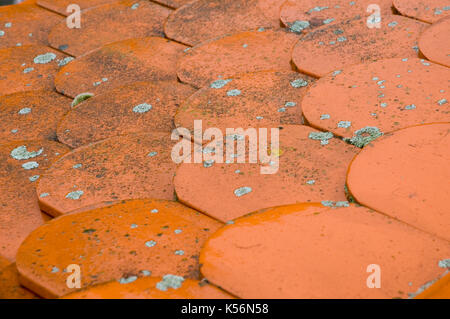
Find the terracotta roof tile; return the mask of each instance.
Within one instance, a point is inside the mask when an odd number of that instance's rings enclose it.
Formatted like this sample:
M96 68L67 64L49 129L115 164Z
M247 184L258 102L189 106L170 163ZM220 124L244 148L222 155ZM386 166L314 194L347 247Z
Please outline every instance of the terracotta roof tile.
M450 44L448 40L448 36L450 31L450 17L447 17L434 24L425 30L420 37L419 42L419 48L421 53L430 60L448 67L450 67ZM449 11L450 13L450 6Z
M56 12L62 15L70 15L73 11L67 13L67 9L69 5L74 4L74 0L37 0L36 3L40 6L52 11ZM118 0L77 0L75 4L79 6L82 10L95 7L101 5L117 1Z
M415 18L424 22L433 23L437 21L443 17L450 14L450 3L446 0L393 0L393 4L396 9L403 15L410 17Z
M28 290L20 285L19 280L19 276L15 264L11 264L8 266L0 269L0 299L39 299L39 296Z

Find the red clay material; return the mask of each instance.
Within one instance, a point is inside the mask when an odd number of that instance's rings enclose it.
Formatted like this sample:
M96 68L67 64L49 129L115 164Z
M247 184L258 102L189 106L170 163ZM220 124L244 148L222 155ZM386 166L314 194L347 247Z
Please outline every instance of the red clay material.
M170 132L174 129L173 118L178 107L183 101L195 91L192 87L176 82L139 82L113 89L104 94L93 97L76 106L63 118L58 127L58 140L74 148L93 142L114 136L123 134L155 131Z
M80 208L102 202L109 201L150 197L170 200L174 199L174 189L172 181L176 166L171 157L171 150L175 142L170 139L170 133L153 132L144 134L134 134L114 137L78 148L65 156L53 165L41 179L37 189L41 209L54 217Z
M450 274L447 274L446 276L441 279L440 279L430 287L417 296L416 299L450 299Z
M194 120L202 120L205 126L218 128L224 131L228 128L269 127L274 127L281 124L303 124L302 115L300 106L303 95L315 79L292 71L269 71L246 74L227 79L214 82L198 91L183 103L177 112L174 122L177 127L184 127L193 132ZM229 94L234 90L239 90L240 95Z
M71 264L80 265L81 283L82 288L115 280L124 285L135 281L138 277L174 275L192 279L199 279L199 267L198 260L200 249L208 237L220 227L220 223L178 203L161 200L131 200L112 206L81 213L71 214L55 219L33 232L23 243L18 254L17 263L21 283L44 297L51 298L62 296L73 291L65 284L70 273L63 271Z
M222 35L240 32L259 28L260 27L279 28L280 24L279 17L279 13L280 7L284 0L197 0L180 8L170 15L165 25L164 29L167 37L187 45L197 45L207 40L215 38Z
M439 261L450 256L450 245L446 242L388 217L363 207L350 206L345 208L327 208L309 204L299 204L292 206L284 206L265 210L237 220L233 225L228 225L210 237L203 248L200 259L202 273L211 282L239 297L252 299L293 298L407 298L424 284L437 277L445 271L439 267ZM380 288L368 288L376 282L377 270L380 275Z
M422 34L419 40L419 48L422 54L430 60L448 67L450 67L450 41L448 41L448 37L450 32L450 16L434 24L425 30Z
M140 278L133 282L125 285L118 282L112 282L101 285L93 286L81 291L69 294L63 297L63 299L234 299L229 294L203 281L188 279L184 279L181 277L175 277L169 274L166 278L156 277Z
M85 53L98 48L106 44L132 38L138 38L154 36L164 36L163 28L163 24L172 10L149 1L123 0L93 8L83 12L81 28L77 28L69 29L65 20L53 28L49 36L50 45L67 53L74 56L79 56Z
M7 259L3 257L0 254L0 270L4 269L7 266L11 264L11 262Z
M278 150L274 149L271 153L273 162L279 161L278 171L273 164L250 163L248 159L245 163L238 163L236 158L231 159L232 163L225 163L229 159L224 158L222 163L210 163L206 162L202 164L184 163L178 167L174 181L177 196L180 201L198 210L225 222L266 207L310 201L340 201L342 205L346 199L344 191L345 176L348 165L357 152L356 148L332 137L332 134L319 132L309 127L297 125L281 127L279 141L280 146ZM272 174L261 174L261 166L272 169Z
M45 46L37 46L28 45L28 46L0 49L0 93L4 95L21 91L45 89L50 90L54 90L54 77L61 65L66 62L66 55Z
M121 41L106 45L79 58L62 68L56 77L55 84L58 91L73 98L81 93L88 92L96 94L103 93L113 88L138 81L152 81L171 80L176 81L176 63L178 59L183 53L185 46L169 40L157 37L147 37L149 38L133 39Z
M37 140L41 139L56 140L56 127L57 123L70 108L70 99L52 91L42 90L36 91L27 91L19 92L4 96L0 96L0 121L2 124L0 127L0 138L3 143L11 141L30 140Z
M403 15L420 20L426 22L431 23L435 23L440 19L450 14L450 3L446 0L393 0L393 4L396 9Z
M182 6L191 2L196 1L194 0L152 0L153 2L162 4L171 8L178 8Z
M450 196L450 189L448 181L450 180L450 168L448 164L450 160L450 123L440 123L411 127L388 134L372 143L372 147L366 147L355 158L349 168L347 183L351 193L359 203L449 241L450 237L450 224L448 200Z
M199 88L219 79L225 79L236 74L269 70L292 71L291 56L292 49L298 39L298 35L283 30L277 31L260 29L259 31L245 32L235 34L208 41L187 51L187 53L180 59L178 69L178 76L181 81L192 85Z
M39 299L39 297L30 291L20 285L18 273L15 264L11 264L8 266L0 269L0 299Z
M62 15L69 15L73 13L73 11L67 12L68 6L72 4L75 4L79 6L81 10L91 8L108 3L114 2L118 0L78 0L75 2L72 0L37 0L36 3L41 6L47 9L58 13Z
M11 47L34 44L48 45L48 34L53 26L55 25L63 19L63 17L49 11L41 8L32 3L24 3L13 6L0 7L0 30L2 35L0 38L0 48L4 48Z
M347 138L357 137L359 130L365 130L369 127L376 128L381 133L386 133L413 125L443 121L450 121L450 94L449 89L450 69L427 61L416 58L403 59L396 58L378 61L373 63L350 66L327 75L316 82L303 98L302 107L305 117L310 125L326 131L330 131L339 136Z
M329 26L323 26L308 33L300 39L296 45L292 54L293 61L300 71L318 77L322 77L328 73L342 68L349 65L397 57L418 57L418 49L417 44L420 33L424 30L426 24L418 21L395 15L383 16L380 28L369 28L365 18L355 18Z
M377 13L370 5L377 4L380 9L379 13L382 19L386 15L392 14L392 0L383 0L374 2L373 0L343 1L341 0L286 0L280 10L280 18L283 24L291 29L291 31L299 33L306 32L323 25L329 25L338 23L347 20L356 16L370 17Z
M29 233L44 223L48 218L45 219L39 208L36 193L36 184L48 167L57 159L70 149L64 145L56 142L43 140L41 141L18 141L0 145L0 254L12 261L15 261L16 252L21 243Z

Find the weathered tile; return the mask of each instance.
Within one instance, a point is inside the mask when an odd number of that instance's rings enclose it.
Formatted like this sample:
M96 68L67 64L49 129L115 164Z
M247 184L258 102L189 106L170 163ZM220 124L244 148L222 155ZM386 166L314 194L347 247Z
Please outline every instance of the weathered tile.
M450 256L450 245L446 242L398 221L363 207L327 208L309 204L298 204L293 206L285 206L265 210L237 220L231 225L226 226L210 237L202 250L200 259L202 274L211 282L241 298L382 298L407 298L421 286L444 272L439 266L439 261ZM376 275L380 274L380 288L369 287L376 282Z
M160 276L171 274L191 279L199 279L198 258L202 245L209 236L222 225L218 222L178 203L161 200L130 200L113 206L80 213L66 215L49 222L32 233L24 242L20 248L17 259L17 264L21 282L25 286L45 297L58 297L74 291L65 284L72 272L65 271L69 265L78 265L80 269L81 288L116 280L125 285L134 281L139 277Z
M357 16L367 17L372 24L377 23L377 16L382 19L386 15L392 14L392 0L383 0L375 2L372 0L345 1L341 0L286 0L280 9L280 18L283 24L289 28L293 32L299 33L308 32L312 29L325 25L335 24Z
M450 69L418 58L395 58L369 63L346 67L341 70L337 70L318 80L304 97L301 106L308 123L313 126L326 131L330 131L339 136L344 137L350 142L361 147L383 134L413 125L443 121L450 121L450 101Z
M206 282L190 279L184 279L184 277L168 274L163 277L152 277L140 278L133 282L128 284L122 284L117 281L95 286L89 287L81 291L69 294L63 297L63 299L232 299L234 298L225 292Z
M152 81L171 80L176 81L176 64L178 59L183 53L184 45L163 38L155 37L137 39L130 39L106 45L99 49L88 53L78 58L62 68L56 77L55 81L56 89L60 92L71 97L87 92L98 94L103 93L113 88L138 81Z
M38 199L36 195L36 185L44 172L53 162L65 153L69 151L68 147L57 142L40 140L42 141L18 141L0 145L0 254L12 261L15 261L16 252L19 246L29 233L44 223L48 218L43 215L40 210L38 204Z
M26 46L0 49L0 81L0 93L4 95L21 91L45 89L50 90L54 90L54 77L60 67L59 65L65 61L68 56L48 47L39 45L28 45Z
M279 10L284 0L197 0L186 5L177 10L169 16L164 29L167 37L187 45L197 45L207 40L219 37L223 35L265 27L279 28L280 23L279 18Z
M291 61L291 55L292 49L298 39L298 35L282 30L277 31L261 29L254 31L244 32L226 36L208 41L187 51L185 55L179 60L178 76L181 81L192 85L196 87L202 87L217 79L225 79L236 74L272 70L288 71L292 70Z
M30 2L26 2L12 6L0 7L0 48L14 47L18 46L35 44L44 45L48 45L48 35L52 27L64 19L61 16L41 8Z
M172 181L176 166L171 157L171 151L175 141L170 140L170 133L153 132L153 133L132 134L114 137L81 147L67 154L52 166L40 180L37 190L41 209L51 215L58 216L83 207L106 201L112 201L125 199L146 198L174 199L174 189Z
M448 200L450 196L450 168L448 164L450 160L450 123L440 123L416 126L389 133L373 142L370 147L364 148L355 158L349 168L347 183L351 193L359 203L442 238L450 241L450 224Z
M405 58L418 56L417 48L419 35L423 31L427 24L400 16L390 15L382 19L380 28L369 28L365 18L358 17L329 26L323 26L309 32L298 41L292 53L292 60L300 71L317 77L321 77L332 71L337 70L349 65L397 57Z
M82 13L81 28L77 28L69 29L65 20L60 23L52 29L49 35L49 41L51 46L76 57L110 43L133 38L140 38L154 36L164 37L163 24L172 10L149 1L122 0L93 8Z
M421 53L430 60L448 67L450 67L450 41L448 41L448 37L450 32L450 17L448 17L439 21L428 28L421 34L419 41L419 48Z
M180 201L215 218L225 222L263 208L309 201L337 201L343 205L347 204L344 190L347 167L358 150L354 147L336 138L330 133L319 132L307 126L282 126L279 135L279 149L275 149L271 141L267 146L271 156L266 160L266 164L261 163L261 155L258 163L251 163L247 155L244 163L237 163L236 152L236 146L231 154L233 158L226 158L226 148L224 147L224 156L219 155L200 163L182 163L177 169L174 183L177 196ZM234 142L230 133L225 140ZM240 140L239 135L244 137L242 133L233 135ZM270 129L266 136L271 136ZM209 146L203 150L205 154Z
M19 282L19 276L15 264L11 264L8 266L0 269L0 299L39 299L39 297L32 292L21 286Z
M446 0L393 0L393 4L396 9L403 15L410 17L426 22L430 23L434 23L445 16L450 15L450 3Z
M0 121L2 124L0 127L0 138L3 143L12 141L29 140L38 140L42 139L51 140L56 140L56 127L58 122L70 108L71 100L55 92L46 90L37 90L35 91L24 91L2 96L0 96Z
M91 98L76 106L63 118L58 127L58 140L72 147L77 147L114 136L129 133L143 133L151 131L171 132L174 128L173 118L178 107L183 101L195 91L192 87L176 82L139 82L109 90L103 94Z
M202 120L204 130L210 127L220 128L224 133L227 128L273 127L282 124L303 124L302 113L300 106L302 98L307 89L315 79L308 76L291 71L267 71L238 75L225 79L215 81L198 91L184 102L178 110L174 120L176 126L186 128L194 132L194 120Z

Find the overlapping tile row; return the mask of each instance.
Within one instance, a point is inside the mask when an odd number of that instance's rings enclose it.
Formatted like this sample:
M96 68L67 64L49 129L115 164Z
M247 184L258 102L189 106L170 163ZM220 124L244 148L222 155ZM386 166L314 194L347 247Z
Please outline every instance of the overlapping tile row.
M381 1L374 7L371 1L223 0L120 0L76 1L81 10L81 28L67 28L70 0L36 0L0 9L0 298L449 298L450 231L450 168L450 68L448 43L449 9L444 0ZM370 271L382 271L381 287L370 288ZM266 143L252 143L251 133L260 134L266 128ZM69 284L72 272L80 271L79 286ZM236 147L229 154L228 143Z

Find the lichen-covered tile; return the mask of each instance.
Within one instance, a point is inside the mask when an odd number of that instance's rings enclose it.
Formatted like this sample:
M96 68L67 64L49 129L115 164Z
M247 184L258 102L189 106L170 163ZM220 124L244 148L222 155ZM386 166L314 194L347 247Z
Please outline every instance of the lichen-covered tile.
M10 94L21 91L32 90L38 90L43 89L50 90L54 90L54 78L60 67L71 58L64 54L46 46L38 45L27 45L25 46L0 49L0 91L2 95Z
M293 32L300 33L308 32L313 29L321 26L335 24L348 19L358 16L363 16L374 25L386 15L392 14L392 0L383 0L374 2L373 0L343 1L341 0L286 0L280 9L280 18L283 24Z
M48 45L48 35L52 27L62 20L64 19L59 15L41 8L30 2L24 3L26 2L12 6L0 7L0 48L14 47L33 44Z
M280 124L303 124L302 113L300 106L303 95L315 79L308 76L291 71L265 71L233 76L229 78L216 80L200 90L186 100L178 110L174 120L177 127L187 128L193 133L195 120L203 120L204 130L210 127L220 128L224 133L227 128L275 127Z
M450 30L450 16L435 23L431 26L426 29L421 35L419 41L419 48L421 53L428 59L436 63L438 63L448 67L450 67L450 41L448 41Z
M183 163L177 168L174 184L178 199L187 205L225 222L263 208L309 201L326 201L331 204L338 201L338 205L348 205L344 190L347 167L357 152L356 148L341 141L328 132L321 132L306 126L298 125L282 126L279 135L279 146L274 144L275 136L270 129L266 134L270 141L266 145L260 144L259 149L267 149L268 158L259 156L254 163L248 153L256 154L255 147L248 147L247 154L243 154L233 140L246 140L247 145L256 145L255 140L248 142L244 132L229 134L225 137L227 147L234 145L234 149L228 152L223 145L223 157L217 147L214 154L210 154L211 144L205 145L203 152L204 163ZM238 163L240 155L245 155L244 162Z
M102 5L108 3L115 2L118 0L75 0L77 1L69 0L37 0L36 3L40 6L47 9L58 13L62 15L66 15L67 16L74 13L74 7L70 5L76 5L82 10L91 8Z
M62 299L233 299L233 297L224 291L204 281L200 281L191 279L185 279L184 277L170 274L167 274L162 277L150 277L138 278L137 280L127 284L122 284L116 281L100 285L89 287L83 290L66 295Z
M36 90L34 91L24 91L2 96L0 96L0 121L2 124L0 127L0 138L3 144L11 141L30 140L38 140L42 139L49 140L56 140L56 127L58 122L70 108L71 100L53 91L45 90Z
M73 97L86 92L97 94L103 93L113 88L138 81L148 81L177 80L176 69L177 60L182 55L186 46L163 38L155 37L130 39L112 43L90 52L80 57L62 68L56 76L55 85L58 91L68 96Z
M171 200L175 199L173 184L172 180L177 166L171 157L172 148L175 142L171 140L170 133L153 132L145 133L124 135L110 138L78 148L67 154L48 169L41 179L37 188L37 192L41 209L51 215L56 216L87 206L106 201L141 198L157 198Z
M196 211L175 202L160 200L126 200L120 204L85 212L62 216L49 222L32 233L24 242L20 248L17 259L17 264L21 283L44 297L59 297L74 291L66 285L68 278L76 283L76 278L69 278L71 274L75 274L79 265L80 284L81 288L116 280L122 285L128 285L140 277L155 276L161 277L170 274L188 279L199 279L199 265L198 261L200 250L207 238L220 227L220 223ZM75 265L74 270L67 271L68 265Z
M14 263L0 269L0 299L39 299L39 296L38 296L29 290L20 285L18 272Z
M305 118L309 124L322 130L330 131L337 135L345 138L347 142L362 147L374 139L386 133L413 125L444 121L450 121L450 69L418 58L395 58L369 63L346 67L341 70L337 70L318 80L306 94L302 101L302 107Z
M196 0L180 8L171 14L166 22L164 30L168 38L175 40L188 45L197 45L207 40L219 37L223 35L265 27L279 28L280 24L279 17L279 10L284 0Z
M315 204L299 204L291 206L283 206L265 210L237 220L231 225L227 225L211 236L205 244L200 256L201 272L212 283L221 287L236 296L249 299L292 298L408 298L426 283L442 274L446 270L440 267L440 260L450 257L450 245L445 241L398 221L363 207L352 206L337 208L330 208Z
M431 281L425 288L419 291L423 291L417 295L414 299L450 299L450 274L448 274L441 279ZM448 268L450 268L450 259Z
M72 147L77 147L117 135L122 135L126 133L135 133L152 131L171 132L174 127L173 118L180 104L195 91L191 86L175 82L164 82L138 82L113 89L103 94L95 96L76 106L60 121L58 128L58 140Z
M318 77L322 77L328 73L342 68L349 65L397 57L407 58L412 57L418 57L418 41L420 33L424 30L427 24L411 19L396 15L388 15L383 17L379 28L369 28L366 19L361 17L356 17L330 26L326 25L313 30L300 38L292 53L292 60L300 71Z
M450 160L450 123L436 123L416 126L389 133L373 142L370 147L365 147L355 158L349 168L347 183L351 193L359 203L444 239L450 242L450 212L449 208L450 188L450 168L448 164Z
M49 41L51 46L76 57L85 53L101 47L106 44L132 38L140 38L154 36L164 37L163 24L172 10L149 1L123 0L116 2L110 3L90 9L82 13L81 28L75 28L69 29L65 20L60 23L52 29L49 35Z
M298 35L284 30L277 31L261 28L255 31L249 31L225 36L205 42L200 45L188 50L180 60L178 68L178 76L181 81L192 85L199 88L208 84L218 79L225 79L236 74L262 71L269 70L292 71L291 56L292 48L298 40Z
M53 141L18 141L0 145L0 254L14 262L16 253L19 246L29 233L44 223L48 218L40 211L36 194L36 185L44 172L54 161L70 150L67 146Z
M440 19L446 16L450 15L450 4L448 0L393 0L393 5L402 15L417 19L426 22L431 23L435 23Z

